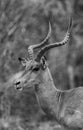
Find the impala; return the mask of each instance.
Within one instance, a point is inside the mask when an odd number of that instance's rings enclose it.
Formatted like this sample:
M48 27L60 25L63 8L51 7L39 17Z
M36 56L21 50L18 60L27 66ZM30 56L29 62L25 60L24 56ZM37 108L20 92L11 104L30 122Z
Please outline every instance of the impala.
M45 52L52 48L56 47L61 46L68 43L70 39L71 32L72 26L72 19L70 19L70 21L66 35L62 41L60 42L53 43L48 45L48 40L50 36L51 32L51 25L49 22L49 30L47 36L44 41L37 45L33 45L29 46L28 51L29 55L29 59L21 58L19 58L19 60L22 64L24 67L25 65L24 69L20 75L15 81L14 83L16 88L19 89L21 89L26 86L27 87L34 87L34 89L38 102L38 103L43 111L49 116L55 117L54 118L55 120L59 122L59 124L60 124L69 129L75 129L75 130L83 128L83 87L80 87L68 90L64 90L64 91L57 89L55 85L54 84L53 79L50 72L46 59L44 57ZM35 49L40 49L35 57L34 52Z

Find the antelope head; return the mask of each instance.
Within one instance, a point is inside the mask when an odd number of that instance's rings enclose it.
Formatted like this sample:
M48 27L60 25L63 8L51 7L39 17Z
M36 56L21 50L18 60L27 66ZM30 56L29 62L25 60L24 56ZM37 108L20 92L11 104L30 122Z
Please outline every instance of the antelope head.
M69 42L70 38L71 31L72 19L70 19L70 20L67 32L64 38L61 42L52 43L48 45L48 40L50 36L51 32L51 25L49 21L49 29L48 33L46 37L41 43L37 45L33 45L29 46L28 50L29 58L30 59L20 58L19 59L20 63L24 66L25 66L25 68L21 75L19 77L15 82L15 85L17 89L20 89L24 87L25 86L26 86L30 87L34 85L38 85L39 83L44 81L44 79L46 76L47 75L48 77L48 72L46 72L50 69L48 69L48 65L44 56L45 52L52 48L56 47L61 46ZM35 49L39 49L39 50L36 56L34 56L34 51Z

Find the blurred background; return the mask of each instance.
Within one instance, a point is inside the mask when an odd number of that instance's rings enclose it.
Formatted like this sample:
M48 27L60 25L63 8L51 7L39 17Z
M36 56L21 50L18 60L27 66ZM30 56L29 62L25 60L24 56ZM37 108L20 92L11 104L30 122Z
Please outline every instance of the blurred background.
M21 92L16 91L14 87L12 82L18 72L22 70L22 66L18 63L18 57L28 57L27 49L29 45L34 44L38 44L46 37L48 30L48 24L50 20L52 27L52 32L51 36L49 40L49 44L53 42L62 41L66 33L70 16L72 15L73 19L73 26L70 43L64 46L52 49L46 53L46 56L52 76L53 76L54 82L57 88L64 90L76 87L83 86L83 0L0 0L0 130L63 130L51 117L50 119L43 113L39 107L34 93L33 88L29 89L26 88Z

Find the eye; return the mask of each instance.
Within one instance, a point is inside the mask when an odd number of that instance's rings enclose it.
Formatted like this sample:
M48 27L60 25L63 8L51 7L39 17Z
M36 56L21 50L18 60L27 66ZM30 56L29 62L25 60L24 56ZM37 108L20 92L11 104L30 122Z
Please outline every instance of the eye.
M38 66L35 67L31 70L35 71L39 71L40 67Z

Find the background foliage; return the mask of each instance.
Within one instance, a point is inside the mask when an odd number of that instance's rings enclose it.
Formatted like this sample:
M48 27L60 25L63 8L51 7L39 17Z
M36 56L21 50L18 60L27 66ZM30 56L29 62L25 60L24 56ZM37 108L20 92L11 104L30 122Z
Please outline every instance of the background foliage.
M49 42L50 43L62 40L65 35L68 26L69 18L72 14L73 20L73 27L72 32L71 39L69 44L62 47L51 49L46 55L49 65L56 87L60 89L69 89L74 87L83 86L83 1L81 0L44 0L0 0L0 130L4 129L5 130L41 130L55 130L62 129L58 124L53 121L53 119L48 119L42 112L37 103L35 95L33 89L29 89L25 88L22 92L17 92L14 87L12 83L12 79L15 78L15 74L21 70L22 70L22 66L19 64L18 59L19 56L28 57L27 50L28 46L32 44L39 44L45 37L48 31L48 22L50 21L52 25L52 33Z

